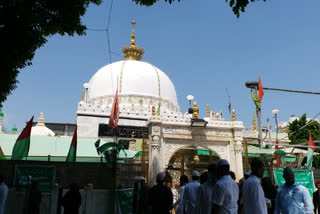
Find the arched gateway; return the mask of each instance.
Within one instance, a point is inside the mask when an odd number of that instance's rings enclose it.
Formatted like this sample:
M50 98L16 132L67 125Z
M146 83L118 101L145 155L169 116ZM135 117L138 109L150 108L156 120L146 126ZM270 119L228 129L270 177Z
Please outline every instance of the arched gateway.
M237 179L243 178L242 149L242 140L243 142L242 132L243 124L239 121L230 121L216 120L209 118L206 127L191 127L192 118L186 115L164 116L158 116L154 115L148 120L149 136L149 179L151 183L155 182L155 177L158 172L165 170L171 158L175 153L177 151L184 148L207 149L215 152L218 157L228 160L231 166L231 170L235 172Z

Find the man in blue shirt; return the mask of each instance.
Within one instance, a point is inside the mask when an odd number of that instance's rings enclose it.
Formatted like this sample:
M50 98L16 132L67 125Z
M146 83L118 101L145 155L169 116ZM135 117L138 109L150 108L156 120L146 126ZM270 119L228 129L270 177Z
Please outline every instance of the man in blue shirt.
M283 172L283 176L285 180L285 184L280 187L277 194L275 202L275 214L313 214L313 206L311 198L309 193L307 189L303 186L295 182L294 173L290 167L286 167Z
M185 187L183 199L183 205L185 208L185 210L186 214L197 214L196 206L197 194L198 187L200 186L199 180L200 178L200 174L198 171L194 171L192 174L192 179L193 181L187 184Z

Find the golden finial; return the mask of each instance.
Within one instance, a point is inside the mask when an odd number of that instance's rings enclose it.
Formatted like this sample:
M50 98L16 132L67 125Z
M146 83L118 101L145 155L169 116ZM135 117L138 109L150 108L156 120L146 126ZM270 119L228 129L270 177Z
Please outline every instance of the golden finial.
M135 134L134 136L135 132L133 131L132 130L131 137L132 142L134 139L134 138Z
M131 22L132 26L132 31L131 35L130 46L126 46L122 48L123 55L125 59L130 60L135 60L139 61L144 53L144 49L140 47L137 47L135 43L135 38L134 25L137 23L134 20Z
M135 46L136 45L135 42L135 36L134 27L136 23L134 20L131 21L132 27L131 39L130 44L131 46Z
M84 101L84 90L82 90L82 96L81 101Z
M194 160L195 165L198 165L200 161L200 159L198 155L195 155L193 160Z
M152 115L155 116L156 115L155 106L152 106Z
M253 112L253 131L257 131L256 122L255 112L254 114Z
M232 113L232 121L236 121L236 119L235 110L233 108Z
M193 118L198 119L199 114L198 109L196 102L194 102L193 105Z
M206 109L206 117L210 117L210 115L209 104L207 104Z
M283 127L282 130L283 133L287 132L286 131L286 127Z

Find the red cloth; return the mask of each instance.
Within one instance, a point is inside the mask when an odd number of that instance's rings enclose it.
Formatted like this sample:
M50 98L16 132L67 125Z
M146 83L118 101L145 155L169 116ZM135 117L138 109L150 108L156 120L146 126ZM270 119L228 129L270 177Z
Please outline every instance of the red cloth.
M109 123L109 127L113 128L115 130L119 129L118 128L119 112L118 94L118 89L117 89L113 103L113 104L110 116Z
M314 153L315 150L315 146L314 148L315 144L313 142L310 130L309 132L309 147L312 147L309 149L312 149Z
M259 75L259 85L258 94L258 98L261 102L262 100L262 98L264 94L262 83Z
M316 183L316 185L320 184L320 180L317 180Z

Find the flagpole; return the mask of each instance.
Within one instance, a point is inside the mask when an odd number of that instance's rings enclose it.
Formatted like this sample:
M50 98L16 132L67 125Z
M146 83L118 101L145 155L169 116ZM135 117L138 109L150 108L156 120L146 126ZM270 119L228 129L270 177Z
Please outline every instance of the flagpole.
M263 142L262 133L261 118L261 108L256 107L256 111L258 122L258 131L259 147L261 149L263 149ZM258 97L257 88L258 87L253 88L255 89L254 92L256 97Z
M116 213L115 212L116 202L116 184L117 178L116 180L117 170L117 155L118 151L117 150L115 157L113 156L112 157L114 160L112 162L112 194L111 206L112 214ZM114 137L114 142L117 143L117 128L115 128L113 129ZM113 154L114 156L114 153L112 153Z

